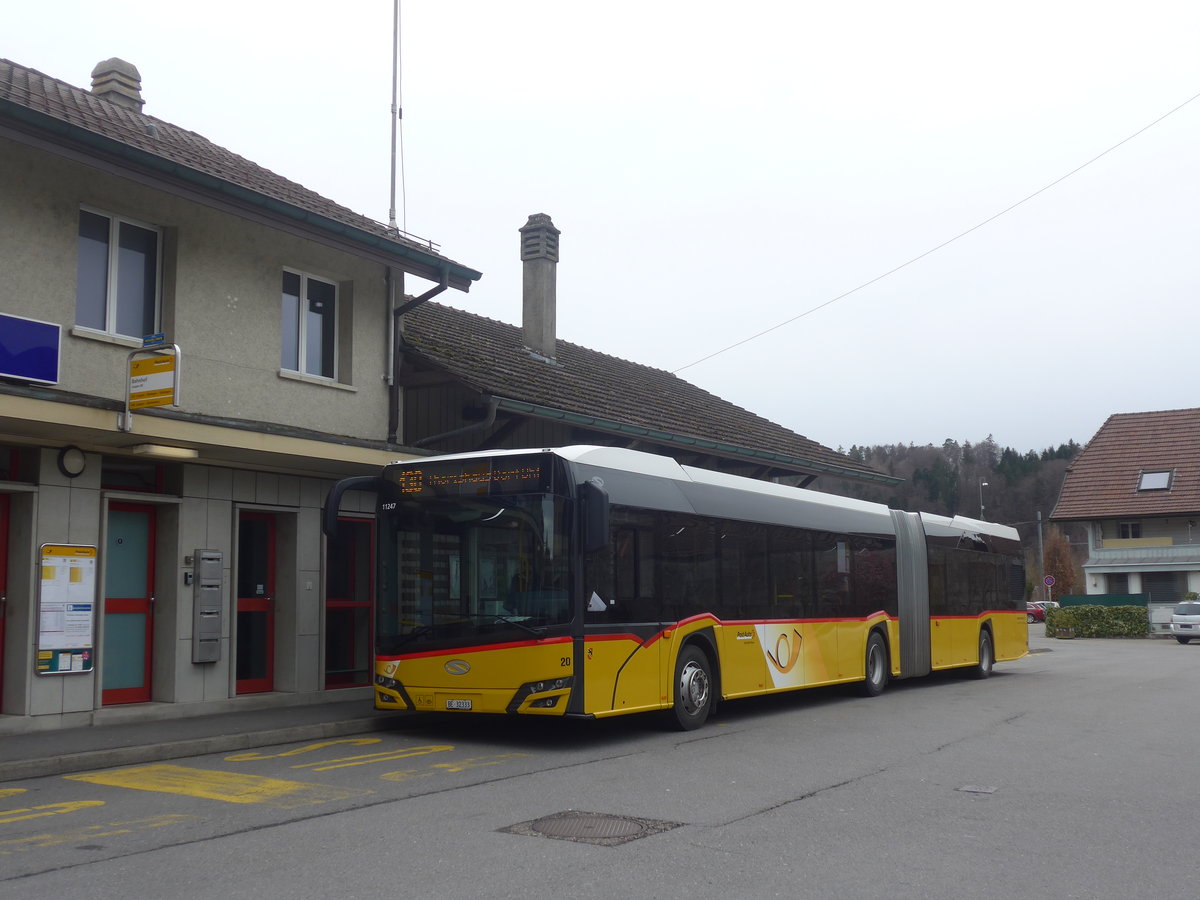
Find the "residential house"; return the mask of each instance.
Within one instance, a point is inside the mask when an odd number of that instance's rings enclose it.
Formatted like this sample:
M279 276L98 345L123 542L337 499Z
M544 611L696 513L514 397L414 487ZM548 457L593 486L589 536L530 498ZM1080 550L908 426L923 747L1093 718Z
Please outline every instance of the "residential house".
M1088 555L1083 567L1086 594L1145 594L1153 604L1171 605L1188 591L1200 591L1200 408L1111 415L1069 467L1051 520L1083 526L1087 536ZM1156 631L1164 631L1162 614L1152 616Z

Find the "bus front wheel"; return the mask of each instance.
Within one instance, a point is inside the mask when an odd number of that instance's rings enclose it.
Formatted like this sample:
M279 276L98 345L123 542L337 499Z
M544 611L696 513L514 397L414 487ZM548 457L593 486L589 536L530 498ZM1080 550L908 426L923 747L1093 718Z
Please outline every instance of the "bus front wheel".
M889 669L885 642L878 632L872 632L868 639L865 656L865 679L861 685L861 691L864 696L873 697L882 693L887 684L889 675Z
M673 715L676 726L682 730L693 730L704 724L711 710L713 701L713 681L708 657L694 645L689 645L680 652L675 669Z

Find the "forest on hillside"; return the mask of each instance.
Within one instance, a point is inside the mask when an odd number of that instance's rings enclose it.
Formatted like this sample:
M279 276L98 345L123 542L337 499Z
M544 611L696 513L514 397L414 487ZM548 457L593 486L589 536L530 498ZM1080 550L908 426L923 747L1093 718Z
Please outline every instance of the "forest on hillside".
M940 446L892 445L840 448L838 452L888 475L904 479L898 486L822 478L813 486L826 492L883 503L893 508L952 516L957 514L1015 526L1026 546L1036 546L1037 520L1039 512L1045 528L1059 495L1066 469L1082 447L1074 441L1044 450L1021 452L1009 447L1001 448L990 436L976 443L947 440Z

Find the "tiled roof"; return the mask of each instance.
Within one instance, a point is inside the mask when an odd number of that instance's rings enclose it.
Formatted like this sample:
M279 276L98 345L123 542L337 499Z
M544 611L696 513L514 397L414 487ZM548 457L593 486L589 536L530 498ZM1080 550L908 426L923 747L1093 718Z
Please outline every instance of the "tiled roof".
M232 188L238 196L255 195L266 209L296 221L326 220L351 230L349 234L366 236L409 257L414 253L434 264L445 262L454 267L460 279L475 280L480 274L443 257L430 243L392 232L387 225L373 221L220 146L195 133L101 97L5 59L0 59L0 125L7 119L18 121L66 140L83 139L94 153L114 152L150 162L161 172L185 178L202 186Z
M520 412L523 404L600 422L587 424L607 431L603 423L610 423L629 436L643 429L651 439L687 448L690 441L698 452L755 462L788 469L892 482L896 480L714 395L670 373L608 355L559 339L554 364L534 356L523 346L522 328L428 301L406 315L405 340L423 360L482 393L515 402L502 407Z
M1200 512L1200 409L1176 410L1112 415L1076 458L1067 471L1059 499L1051 519L1092 519L1096 518L1189 515ZM1141 472L1173 471L1169 490L1138 491Z

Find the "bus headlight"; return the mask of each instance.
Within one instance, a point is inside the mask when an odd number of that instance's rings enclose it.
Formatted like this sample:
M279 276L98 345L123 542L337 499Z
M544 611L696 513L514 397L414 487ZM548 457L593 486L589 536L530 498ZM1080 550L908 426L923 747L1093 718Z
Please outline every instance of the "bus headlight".
M551 691L557 692L568 691L573 688L574 677L568 676L555 679L524 683L515 693L505 710L513 714L521 709L523 704L525 709L554 709L565 694L557 693L553 696L528 699L535 695Z

